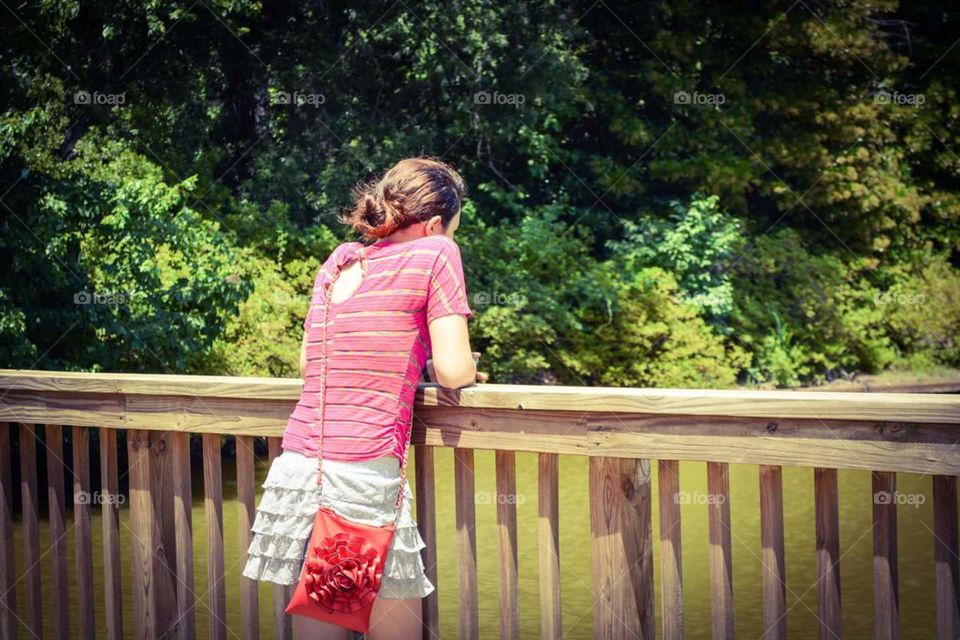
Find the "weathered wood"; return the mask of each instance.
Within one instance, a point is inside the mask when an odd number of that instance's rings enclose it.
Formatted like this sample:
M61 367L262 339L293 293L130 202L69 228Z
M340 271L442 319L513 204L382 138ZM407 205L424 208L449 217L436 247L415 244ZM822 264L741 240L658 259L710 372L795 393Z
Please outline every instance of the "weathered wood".
M416 518L420 535L426 546L421 551L421 556L424 563L425 573L435 588L422 602L423 640L439 637L440 632L439 623L437 562L436 500L434 451L433 447L417 446L414 450L414 469L416 492Z
M416 412L427 428L419 430L412 444L537 452L841 468L953 475L960 474L960 449L952 445L960 436L960 397L923 394L807 393L819 401L807 400L797 392L594 389L555 387L514 387L499 385L479 385L454 392L424 386ZM0 420L49 421L76 425L279 437L297 397L276 398L277 385L244 380L233 385L219 381L206 388L203 376L194 381L187 375L190 385L160 380L155 391L180 389L182 396L34 390L9 390L0 409ZM52 386L41 379L21 379L0 373L0 387ZM75 380L64 387L98 388ZM242 390L250 391L250 398L232 397ZM113 381L101 388L115 389ZM583 415L591 405L598 410ZM517 404L505 405L513 397Z
M658 464L658 482L661 583L661 614L664 640L679 640L684 637L683 624L683 597L682 574L680 486L679 481L679 461L661 460Z
M589 504L592 544L592 569L594 600L593 611L594 636L607 639L654 638L652 539L650 469L649 460L591 457L589 463Z
M177 573L176 533L174 514L174 490L172 448L170 441L170 432L148 432L150 493L154 514L153 545L153 596L156 600L157 630L161 637L175 637L179 630L177 595L178 586Z
M422 406L456 406L465 408L617 412L668 415L805 418L816 419L829 416L830 420L857 420L954 424L960 423L960 398L948 395L893 393L865 394L854 392L774 391L677 389L636 389L626 388L487 384L453 390L433 384L422 384L415 400ZM205 402L218 398L297 401L303 381L295 379L213 376L55 372L0 369L0 391L16 392L111 394L115 396L178 396L203 397Z
M518 579L517 524L516 497L516 474L515 453L508 451L496 451L495 456L496 478L496 507L499 544L499 590L500 636L502 640L519 638Z
M958 561L958 507L957 478L952 476L933 476L935 567L937 611L937 640L955 640L960 634L960 561Z
M841 637L841 598L838 495L837 473L835 469L816 468L814 472L815 494L815 513L818 590L818 616L821 640L837 640Z
M724 463L707 462L709 547L712 606L712 638L730 639L734 637L733 577L732 566L731 527L729 497L729 466Z
M770 640L785 640L787 635L786 578L785 572L782 473L782 467L761 465L759 469L760 497L762 582L764 609L764 638Z
M155 532L159 526L155 519L150 477L151 470L149 432L132 430L127 432L128 471L130 499L130 531L132 555L131 577L133 588L133 608L135 637L145 639L159 637L157 622L157 601L155 589L155 564L153 554L153 545L156 539Z
M253 438L249 436L237 436L236 441L238 527L241 569L246 563L248 548L253 536L251 530L255 518L254 489L255 476ZM240 597L242 636L245 640L257 640L259 636L259 618L257 588L258 582L240 575Z
M538 457L538 520L539 578L541 638L545 640L560 640L563 635L562 616L560 594L559 524L559 456L555 454L541 453Z
M477 571L474 467L474 452L469 449L454 448L455 498L460 606L459 611L459 639L464 640L479 640Z
M106 637L110 640L119 640L123 639L120 542L119 531L119 506L123 498L119 493L119 481L117 432L112 429L100 429L101 488L101 509L104 562L104 588L106 617L105 622Z
M91 517L92 500L90 470L90 456L89 429L85 427L72 427L73 479L73 514L75 538L75 556L78 611L78 631L81 638L96 638L96 622L94 597Z
M44 428L46 453L49 537L49 548L43 553L50 561L52 583L50 592L52 596L48 601L67 602L71 600L69 586L66 510L65 469L62 429L60 425L47 424ZM69 606L51 607L48 617L52 618L54 637L65 640L70 637Z
M874 637L880 640L896 640L899 636L899 605L896 507L897 503L896 482L896 475L891 473L874 472L872 476L873 492L874 574L875 626Z
M292 636L292 618L285 613L285 609L292 595L292 587L280 585L273 585L273 604L274 636L275 640L289 640ZM282 437L268 438L268 456L271 464L282 452ZM418 488L418 497L421 495Z
M21 424L19 435L21 474L21 492L24 562L24 571L21 579L26 590L26 616L22 623L26 629L28 637L42 637L42 597L39 534L39 502L37 476L36 427L30 424Z
M176 588L178 639L183 640L192 640L196 637L195 584L193 548L192 494L191 464L189 434L183 433L170 433L169 440L171 449L172 469L173 518L176 534L176 572L178 578Z
M0 423L0 637L11 640L17 640L19 622L16 616L16 595L15 586L17 578L15 574L15 559L13 535L13 501L11 432L12 426L8 423Z
M209 640L226 640L227 635L226 616L226 600L223 539L222 494L221 455L220 436L215 434L203 434L203 458L207 575L209 618Z

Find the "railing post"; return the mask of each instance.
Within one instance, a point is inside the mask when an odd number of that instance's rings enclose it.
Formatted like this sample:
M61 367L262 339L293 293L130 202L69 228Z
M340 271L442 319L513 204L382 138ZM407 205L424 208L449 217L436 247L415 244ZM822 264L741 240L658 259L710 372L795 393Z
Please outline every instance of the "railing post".
M170 433L172 464L173 501L173 517L176 534L176 563L178 579L176 589L178 632L177 637L181 640L193 640L196 636L196 603L193 549L192 492L191 464L189 434L184 432Z
M474 453L472 449L458 448L454 449L458 567L460 590L459 634L460 640L477 640L479 636L477 577L476 533L474 467Z
M762 581L764 607L764 640L785 640L787 636L786 577L785 572L783 505L782 468L778 466L759 465L760 491L761 543Z
M539 473L538 508L539 530L538 534L540 598L541 638L547 640L560 640L563 634L560 600L559 527L559 490L558 471L559 455L550 453L540 453L538 457Z
M732 568L731 527L729 496L729 465L725 463L707 462L709 549L712 604L712 627L714 640L723 639L732 639L734 635L733 578Z
M21 472L21 483L24 561L24 570L23 579L26 590L27 615L23 623L30 637L42 637L42 596L39 539L39 507L36 447L36 429L34 425L21 424L19 437Z
M960 574L960 562L958 558L958 509L957 477L953 476L942 476L933 476L935 569L936 581L937 616L937 640L955 640L960 634Z
M887 472L876 472L872 473L873 483L874 579L875 605L875 638L882 640L896 640L899 636L899 604L898 581L896 473Z
M240 551L240 568L245 565L247 557L247 549L253 536L251 530L255 518L254 497L255 490L254 485L255 461L253 436L238 436L236 441L238 531ZM240 597L242 636L244 640L259 640L258 582L240 575Z
M104 562L104 595L106 614L105 626L106 636L109 640L119 640L123 637L121 575L119 507L122 498L119 494L119 479L117 431L110 428L100 428L101 489L102 499L101 510Z
M497 526L499 531L499 586L500 640L519 639L518 573L516 493L516 468L514 452L496 450L495 457Z
M75 530L75 554L77 577L78 605L78 630L81 638L96 638L96 631L93 577L93 558L91 520L92 498L91 494L90 467L89 427L72 427L73 477L73 514Z
M220 435L215 433L204 433L202 437L205 509L206 548L209 613L209 640L226 640L227 635L223 535L221 458Z
M841 606L838 490L836 469L814 468L816 540L818 600L818 616L821 640L837 640L841 637Z
M13 537L13 503L12 470L11 423L0 423L0 636L12 640L16 640L19 623L16 617L15 564Z
M632 638L650 639L654 637L654 608L653 583L650 460L598 456L589 458L589 481L594 601L594 637L613 640Z
M682 574L680 487L679 480L679 462L674 460L660 460L658 464L658 478L661 582L661 607L663 626L663 635L665 640L679 640L683 638L683 597Z
M65 468L63 444L63 432L60 425L48 424L44 426L45 436L50 545L45 555L49 555L51 563L52 591L53 597L47 600L60 604L53 607L49 614L53 619L54 637L65 639L70 636L69 611L70 594L69 588L66 513L65 480Z

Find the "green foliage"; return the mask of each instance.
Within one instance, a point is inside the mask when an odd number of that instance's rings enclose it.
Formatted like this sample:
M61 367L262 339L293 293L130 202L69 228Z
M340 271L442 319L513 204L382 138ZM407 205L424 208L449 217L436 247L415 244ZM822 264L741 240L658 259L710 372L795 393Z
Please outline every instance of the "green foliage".
M672 212L667 219L645 218L639 224L625 220L625 240L608 242L624 271L635 274L640 268L659 266L676 277L682 298L701 312L712 318L724 318L731 312L733 291L726 267L733 257L740 226L736 220L719 210L718 196L694 197L688 207L677 201L671 203Z
M797 5L784 1L743 5L695 2L507 3L479 0L449 3L267 3L245 0L212 4L50 2L10 5L0 57L0 366L294 376L306 295L318 265L345 235L335 220L355 185L406 155L438 154L457 165L471 187L460 233L473 308L472 336L494 381L717 386L747 383L793 386L860 371L958 365L958 246L960 242L960 81L947 53L960 35L937 3L853 0ZM83 291L108 302L75 303Z

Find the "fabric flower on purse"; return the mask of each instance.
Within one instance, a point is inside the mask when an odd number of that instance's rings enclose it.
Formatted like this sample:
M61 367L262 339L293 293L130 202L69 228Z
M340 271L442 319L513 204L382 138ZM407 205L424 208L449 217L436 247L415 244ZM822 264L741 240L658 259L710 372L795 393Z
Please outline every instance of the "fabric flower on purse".
M381 583L383 563L376 548L362 537L347 533L339 533L324 539L322 544L311 549L305 564L305 582L310 600L329 612L350 613L357 611L368 605L375 599Z

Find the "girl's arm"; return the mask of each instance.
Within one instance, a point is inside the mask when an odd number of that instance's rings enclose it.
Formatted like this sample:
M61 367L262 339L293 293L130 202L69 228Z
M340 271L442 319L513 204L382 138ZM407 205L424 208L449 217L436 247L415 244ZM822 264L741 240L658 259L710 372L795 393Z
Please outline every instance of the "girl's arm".
M461 314L451 314L434 318L428 325L432 347L432 359L436 380L440 385L450 388L460 388L474 383L477 379L476 363L471 350L466 316Z

